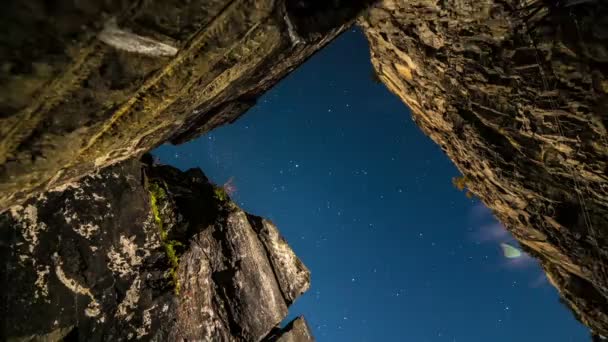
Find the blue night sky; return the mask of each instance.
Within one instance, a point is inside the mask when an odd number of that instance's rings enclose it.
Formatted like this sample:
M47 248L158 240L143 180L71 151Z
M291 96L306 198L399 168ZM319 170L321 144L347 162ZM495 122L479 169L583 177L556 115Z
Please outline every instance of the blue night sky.
M218 185L232 178L238 190L232 197L243 209L274 221L295 251L312 272L312 287L291 308L292 315L305 315L318 341L456 341L460 342L515 341L588 341L588 332L558 300L557 292L546 282L538 265L529 258L505 259L499 246L501 242L515 243L479 202L467 198L452 186L451 178L460 174L439 147L423 134L411 119L408 108L382 85L372 82L367 41L359 30L351 30L321 51L261 98L256 106L234 124L220 128L192 142L179 146L163 145L154 152L163 162L185 169L199 167Z

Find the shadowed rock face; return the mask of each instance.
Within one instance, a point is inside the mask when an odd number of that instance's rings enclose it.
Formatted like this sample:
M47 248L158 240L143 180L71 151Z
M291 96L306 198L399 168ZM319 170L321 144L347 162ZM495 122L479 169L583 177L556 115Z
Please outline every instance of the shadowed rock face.
M287 324L283 329L278 329L265 338L263 342L314 342L314 339L310 330L307 323L303 317L298 317L292 321Z
M146 1L56 1L50 4L42 0L28 1L9 1L0 12L0 194L0 211L37 193L76 179L97 169L143 153L168 140L177 143L187 141L216 127L234 120L255 103L256 98L347 27L369 0L347 1L244 0Z
M411 108L414 121L443 149L466 177L466 187L494 211L497 217L521 243L526 251L539 259L549 278L578 318L598 334L608 336L608 137L606 129L608 122L608 5L601 1L485 1L453 0L440 2L425 0L407 1L383 0L361 19L361 24L371 44L372 63L383 82Z
M261 341L287 316L288 306L310 286L310 274L269 221L243 212L221 190L211 185L198 168L183 172L168 166L152 166L129 160L67 185L63 189L43 194L11 209L0 217L1 246L0 255L5 264L1 271L2 289L1 339L29 339L34 337L58 340L67 335L86 341L114 341L138 338L162 341L194 340L217 341ZM299 334L287 326L282 333Z

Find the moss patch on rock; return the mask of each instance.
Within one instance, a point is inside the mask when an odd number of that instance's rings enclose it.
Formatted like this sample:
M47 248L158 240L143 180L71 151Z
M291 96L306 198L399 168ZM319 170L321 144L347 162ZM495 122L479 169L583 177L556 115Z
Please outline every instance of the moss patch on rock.
M175 294L178 295L180 290L180 286L178 274L179 262L179 256L176 250L176 247L184 246L180 241L169 239L168 231L164 226L160 208L163 202L167 200L167 195L165 190L162 186L155 182L148 182L148 191L150 195L150 203L155 223L159 230L159 234L161 239L161 243L164 249L171 266L167 273L167 277L170 278L175 290Z

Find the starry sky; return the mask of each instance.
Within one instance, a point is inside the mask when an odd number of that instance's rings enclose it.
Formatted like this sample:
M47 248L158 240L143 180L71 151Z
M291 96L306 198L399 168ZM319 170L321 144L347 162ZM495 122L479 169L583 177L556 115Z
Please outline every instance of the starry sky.
M460 174L444 154L412 121L408 108L382 85L372 81L367 41L359 30L353 28L314 56L261 98L256 106L234 124L220 128L198 139L179 146L163 145L153 152L162 162L184 169L200 167L216 185L230 181L237 188L232 197L243 209L274 221L297 254L312 272L312 287L291 308L291 316L305 315L318 341L456 341L460 342L513 341L588 341L588 332L558 300L557 292L547 282L535 261L525 256L515 259L504 258L500 243L517 244L482 204L454 188L450 179Z

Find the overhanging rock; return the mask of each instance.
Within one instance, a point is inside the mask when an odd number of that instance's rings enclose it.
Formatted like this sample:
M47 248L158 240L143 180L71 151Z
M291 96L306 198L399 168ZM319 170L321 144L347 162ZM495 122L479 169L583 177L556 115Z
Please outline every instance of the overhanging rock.
M578 319L598 334L608 336L608 6L604 1L575 1L421 0L407 1L383 0L360 20L371 46L372 63L381 80L410 107L414 120L428 136L438 143L463 174L466 187L487 205L529 253L540 261L549 278Z
M76 179L97 169L146 152L166 141L179 143L198 136L220 125L233 121L251 106L259 96L346 28L370 1L215 0L175 1L69 1L48 5L45 0L12 1L4 5L0 18L2 28L0 38L0 211L40 192Z

